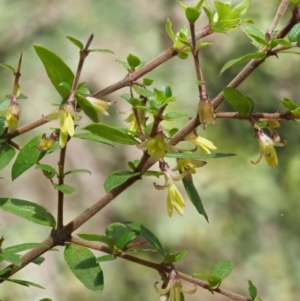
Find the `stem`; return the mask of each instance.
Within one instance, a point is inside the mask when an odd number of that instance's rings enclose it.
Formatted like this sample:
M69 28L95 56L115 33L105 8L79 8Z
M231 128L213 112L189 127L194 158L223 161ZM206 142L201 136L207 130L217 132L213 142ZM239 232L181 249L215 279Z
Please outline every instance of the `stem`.
M21 75L20 70L21 70L22 58L22 53L21 53L18 64L17 71L15 72L14 73L15 78L14 83L13 90L11 98L11 104L13 104L17 103L17 95L19 83L19 79Z
M60 158L58 164L58 183L59 185L63 185L64 183L64 171L66 152L67 145L66 143L65 147L60 149ZM61 229L63 227L64 199L64 193L58 190L58 199L57 218L57 229Z

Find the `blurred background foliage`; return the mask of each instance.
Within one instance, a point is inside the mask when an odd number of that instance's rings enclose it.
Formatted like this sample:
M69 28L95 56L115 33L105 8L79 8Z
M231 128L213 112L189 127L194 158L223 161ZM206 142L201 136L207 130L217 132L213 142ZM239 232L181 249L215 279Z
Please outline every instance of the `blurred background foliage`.
M246 279L250 279L257 285L259 294L264 300L297 300L299 295L300 265L299 231L300 227L299 190L300 171L299 144L299 129L297 123L283 121L278 133L289 142L284 148L278 149L279 166L273 169L263 161L255 166L249 162L256 159L259 153L258 144L248 122L233 120L218 120L218 125L198 130L200 135L213 141L221 152L232 152L238 156L222 159L210 160L207 165L199 170L195 181L209 217L209 224L197 213L188 201L183 218L176 214L170 219L167 215L165 203L165 191L155 191L151 182L162 183L162 179L145 178L131 187L80 229L79 233L89 232L102 234L109 223L129 220L141 223L152 230L161 240L166 249L171 252L189 250L188 254L176 267L186 273L200 272L207 273L216 262L231 258L235 266L233 272L221 287L248 296ZM130 52L147 62L172 45L164 29L165 19L170 18L176 30L187 24L182 11L174 0L130 0L124 1L98 0L31 0L27 1L1 0L0 5L0 62L16 66L21 50L23 54L21 86L28 99L19 101L22 111L20 126L56 110L51 104L60 102L60 98L48 79L32 45L37 44L47 47L63 58L75 72L79 50L64 37L72 36L84 42L92 32L95 36L92 48L109 48L116 54L91 54L87 59L81 79L89 81L88 86L93 93L123 78L127 72L114 60L125 60ZM57 300L159 300L153 289L153 282L160 280L156 272L120 259L102 265L105 275L105 288L101 297L87 290L74 277L63 262L62 248L57 248L58 252L48 252L41 267L31 264L13 277L35 282L44 286L46 290L24 287L8 283L1 284L0 296L2 300L37 300L47 297ZM117 169L125 169L127 161L139 158L141 152L133 147L121 146L113 147L72 139L69 145L66 169L83 168L92 170L92 176L84 174L69 175L65 183L77 187L76 192L66 198L66 223L103 195L102 183L109 173ZM269 59L244 82L239 88L243 93L253 99L256 111L273 112L284 109L280 102L281 97L292 98L299 106L299 56L283 54ZM201 63L210 98L214 98L241 69L240 65L230 69L218 78L218 73L225 62L255 50L247 38L239 29L228 34L215 34L203 40L214 44L201 52ZM154 86L158 88L170 84L178 101L170 105L172 111L178 109L193 117L198 100L194 67L191 59L184 61L175 57L146 76L155 79ZM8 166L1 174L4 178L0 181L1 197L9 196L40 203L55 214L56 192L38 170L32 169L11 183ZM44 229L0 211L1 221L0 234L5 236L4 247L25 242L41 242L48 234L50 229ZM254 0L246 17L252 18L257 28L264 32L270 24L280 1L266 1ZM128 93L128 88L106 96L106 100L116 100L117 104L110 109L111 118L101 118L104 123L126 125L123 121L128 114L119 114L128 110L129 106L120 98L121 94ZM0 80L1 97L11 92L14 80L7 70L0 68ZM217 294L212 294L199 288L195 295L187 296L186 300L229 300ZM48 124L16 139L17 144L23 145L36 134L51 133ZM42 161L56 166L58 158L56 153ZM198 30L206 24L206 19L204 15L197 24ZM225 102L216 111L227 111L231 108ZM289 18L290 8L278 28ZM80 124L85 126L89 121L84 117ZM193 5L196 1L190 0L186 4ZM55 127L58 123L52 122L50 126ZM154 260L162 260L157 255ZM186 122L186 117L179 125Z

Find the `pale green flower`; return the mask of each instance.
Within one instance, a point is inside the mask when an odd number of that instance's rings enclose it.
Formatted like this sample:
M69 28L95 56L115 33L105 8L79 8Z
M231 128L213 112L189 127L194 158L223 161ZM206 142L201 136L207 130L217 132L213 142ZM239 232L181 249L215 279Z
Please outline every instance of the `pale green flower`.
M153 183L155 188L158 190L168 189L167 198L166 197L167 212L170 218L171 216L172 218L173 210L174 208L182 217L184 213L183 207L186 205L183 198L179 191L173 182L173 180L179 180L183 178L189 172L187 171L186 171L181 174L176 174L172 172L163 172L163 173L165 180L165 184L163 185L159 185L155 183Z
M212 152L209 150L216 150L217 148L211 141L197 135L196 133L192 132L191 132L183 139L186 141L188 141L192 143L204 152L204 153L209 154Z
M108 108L116 102L108 101L104 101L100 99L89 96L84 97L92 104L94 108L100 115L105 115L103 116L109 117L110 116L108 112L107 111Z
M256 164L260 162L262 157L264 156L269 166L274 167L278 165L278 160L276 151L274 146L279 146L281 147L286 145L286 141L282 142L281 144L280 139L280 138L276 132L274 139L270 138L267 134L265 134L263 130L259 128L256 129L256 136L258 139L260 150L260 154L259 158L255 161L251 161L252 164Z
M42 135L42 139L37 147L38 150L41 151L47 151L51 149L54 145L56 140L56 133L51 133L51 134L48 138L45 133Z
M174 270L172 270L169 276L169 280L168 284L166 288L158 288L157 285L158 281L154 284L154 288L156 292L164 296L168 293L168 298L164 300L173 301L180 301L181 299L181 293L188 294L193 294L197 291L197 287L193 287L195 288L189 290L182 287L181 283Z
M208 99L201 99L199 103L198 111L199 119L203 126L203 129L206 129L207 125L208 124L212 123L212 124L216 125L214 110L214 109L211 103Z
M178 150L176 147L169 144L165 141L164 142L162 133L158 133L155 137L152 137L138 145L137 147L140 149L147 150L148 155L154 160L152 161L156 161L164 157L166 151L171 152L178 152Z
M71 138L74 134L74 118L75 120L79 120L82 118L81 117L75 114L73 105L66 104L60 108L60 110L51 114L46 117L47 120L52 120L60 118L60 133L59 138L60 148L64 148L68 140L69 135Z
M207 164L205 163L207 162L203 161L188 159L178 159L177 162L177 166L172 170L179 170L182 172L186 171L187 169L190 174L195 174L196 172L195 168L201 167Z
M10 133L14 133L16 130L18 126L18 122L20 117L20 109L18 104L16 103L12 103L14 104L10 104L8 108L5 109L0 111L0 116L6 116L5 123L5 127L9 128L10 132Z

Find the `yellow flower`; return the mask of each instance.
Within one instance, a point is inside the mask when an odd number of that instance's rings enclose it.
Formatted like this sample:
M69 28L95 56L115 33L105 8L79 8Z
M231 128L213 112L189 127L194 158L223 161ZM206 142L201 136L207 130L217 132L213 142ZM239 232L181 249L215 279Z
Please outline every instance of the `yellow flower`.
M18 104L16 103L14 103L9 106L9 107L5 109L0 111L0 116L3 115L7 116L6 117L5 122L5 127L9 128L10 132L13 133L15 132L18 126L18 122L20 117L20 109Z
M185 172L183 171L188 170L188 173L193 174L197 173L196 172L195 168L201 167L207 164L205 163L207 162L203 161L188 159L178 159L177 162L177 166L172 170L180 170L181 172Z
M175 270L171 270L169 277L169 281L167 287L165 288L158 288L157 285L158 281L154 284L154 288L156 292L162 295L166 295L167 294L169 295L167 300L172 301L180 301L181 299L181 293L188 294L193 294L197 291L197 287L194 288L189 290L182 287L181 283L179 279L176 274Z
M255 161L251 161L252 164L256 164L259 163L263 155L265 157L267 162L269 166L274 167L278 164L278 160L276 151L274 146L282 146L286 145L286 141L285 141L281 143L280 138L277 134L275 138L276 139L271 139L269 136L264 133L264 131L259 128L256 129L256 136L258 139L260 150L260 154L259 158Z
M216 150L217 148L212 142L202 137L198 136L195 132L191 132L183 139L186 141L188 141L192 143L197 146L197 148L201 149L204 153L209 154L212 152L209 150Z
M138 125L136 119L134 115L134 113L132 113L123 121L130 123L128 130L130 132L127 134L132 135L134 135L136 133L138 129Z
M164 157L166 151L171 152L178 152L177 148L169 144L163 140L163 135L160 131L155 137L152 137L138 145L137 147L140 149L147 150L148 155L154 160L152 161L156 161L159 159Z
M51 134L48 138L45 133L42 135L42 139L37 147L38 150L41 151L47 151L51 149L54 145L56 140L56 133L51 133Z
M185 204L184 200L176 186L174 185L173 180L179 180L183 178L189 172L187 171L183 172L182 174L178 174L178 175L169 171L165 171L167 172L163 172L163 173L165 180L165 184L163 185L159 185L155 183L153 183L155 188L158 190L168 189L168 192L166 200L167 210L169 217L171 217L174 209L182 216L184 213L183 206L184 208Z
M74 134L74 118L75 120L79 120L82 118L81 117L75 114L73 105L66 104L65 105L61 107L59 111L53 113L47 116L47 120L52 120L60 118L60 133L59 138L60 148L64 148L68 140L69 135L71 138Z
M116 102L108 101L104 101L100 99L89 96L84 97L91 103L96 111L100 114L108 117L110 116L108 112L107 111L108 108Z

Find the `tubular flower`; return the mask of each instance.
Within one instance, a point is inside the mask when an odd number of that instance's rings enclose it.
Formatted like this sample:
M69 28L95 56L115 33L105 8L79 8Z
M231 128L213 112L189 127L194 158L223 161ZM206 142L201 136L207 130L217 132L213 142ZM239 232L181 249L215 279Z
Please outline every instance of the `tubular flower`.
M193 294L197 291L197 287L193 287L195 288L189 290L182 287L181 283L174 270L171 270L169 278L169 282L166 288L158 288L157 285L158 282L155 283L154 286L155 291L160 294L163 295L169 294L168 301L180 301L181 299L181 293L188 294Z
M130 123L128 130L129 131L129 135L134 135L134 133L136 133L138 129L138 125L136 119L134 115L134 113L132 113L123 121Z
M177 174L170 172L165 172L163 173L165 180L165 184L163 185L158 185L155 183L153 183L155 188L158 190L168 189L168 192L166 200L167 208L167 212L170 218L171 217L172 217L174 207L176 211L182 216L183 216L184 212L183 208L185 205L184 199L183 198L179 191L173 182L173 180L180 180L185 176L187 175L188 171L186 171L181 174Z
M53 113L46 117L48 120L52 120L60 118L60 133L59 138L60 148L64 148L67 142L69 135L71 138L74 134L74 118L75 120L79 120L82 118L81 117L75 114L73 106L69 104L65 104L65 105L61 107L59 111Z
M137 147L140 149L147 150L148 155L154 160L152 161L156 161L159 159L164 157L166 151L171 152L178 152L178 149L164 141L162 133L158 133L155 137L152 137L138 145Z
M103 116L109 117L110 116L108 112L107 111L108 108L116 102L110 101L104 101L100 99L89 96L84 97L92 104L94 108L100 115L105 115Z
M10 132L13 133L16 131L18 124L18 123L20 116L20 109L18 104L16 103L12 103L7 109L0 111L0 115L4 115L6 116L5 123L5 127L9 128Z
M177 166L172 170L178 170L181 172L185 172L183 171L188 170L188 173L193 174L197 173L196 172L195 168L201 167L207 164L205 163L207 162L203 161L188 159L178 159L177 162Z
M56 140L56 133L54 132L55 133L51 133L49 137L45 136L47 135L45 134L42 135L42 139L38 145L37 148L39 151L47 151L51 149L54 145Z
M198 136L195 132L191 132L183 139L186 141L188 141L194 144L197 148L201 149L204 153L209 154L212 152L209 150L216 150L217 148L212 142L202 137Z
M278 164L278 160L276 151L274 147L275 146L279 146L281 147L286 145L286 141L282 142L280 142L280 138L276 132L276 136L272 139L267 135L266 135L262 129L258 128L259 129L255 129L256 133L256 136L258 140L260 149L260 154L259 158L255 161L251 161L252 164L256 164L260 162L263 155L266 159L269 166L274 167Z

